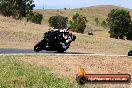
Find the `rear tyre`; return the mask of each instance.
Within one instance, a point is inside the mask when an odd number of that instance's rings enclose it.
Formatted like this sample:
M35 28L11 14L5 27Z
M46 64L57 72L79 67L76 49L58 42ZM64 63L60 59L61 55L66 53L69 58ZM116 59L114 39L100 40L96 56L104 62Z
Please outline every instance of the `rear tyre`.
M70 44L66 47L66 49L62 47L63 46L58 47L57 52L59 53L63 53L69 48Z
M64 53L65 49L63 47L59 47L61 48L58 48L57 53Z

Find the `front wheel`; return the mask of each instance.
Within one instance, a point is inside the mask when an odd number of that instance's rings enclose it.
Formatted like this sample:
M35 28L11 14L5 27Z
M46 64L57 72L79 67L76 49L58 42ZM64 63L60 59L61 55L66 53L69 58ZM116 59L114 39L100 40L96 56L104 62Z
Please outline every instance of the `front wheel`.
M35 46L34 49L35 52L37 52L41 51L41 47L37 46Z
M34 46L34 51L37 52L42 51L40 50L46 49L46 44L47 44L45 40L42 40Z

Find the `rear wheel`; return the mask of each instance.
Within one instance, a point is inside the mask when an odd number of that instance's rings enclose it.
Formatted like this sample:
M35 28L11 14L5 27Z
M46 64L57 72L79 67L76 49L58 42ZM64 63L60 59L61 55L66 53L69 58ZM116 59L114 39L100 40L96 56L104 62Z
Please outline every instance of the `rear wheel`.
M61 46L63 45L59 45L57 48L57 52L60 53L62 53L66 50Z
M56 51L59 53L64 53L65 49L64 48L60 48Z
M64 51L65 51L69 48L70 44L65 48L63 48L60 44L60 47L58 47L57 52L60 53L64 53Z

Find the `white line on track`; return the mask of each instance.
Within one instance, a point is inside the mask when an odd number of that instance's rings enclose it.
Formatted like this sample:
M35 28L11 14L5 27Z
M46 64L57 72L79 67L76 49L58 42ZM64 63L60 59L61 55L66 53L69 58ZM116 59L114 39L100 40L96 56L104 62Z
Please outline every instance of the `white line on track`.
M65 54L55 53L11 53L7 54L0 54L0 56L7 55L41 55L52 56L50 55L55 56L102 56L115 57L126 57L128 55L115 55L101 54L69 54L63 53Z

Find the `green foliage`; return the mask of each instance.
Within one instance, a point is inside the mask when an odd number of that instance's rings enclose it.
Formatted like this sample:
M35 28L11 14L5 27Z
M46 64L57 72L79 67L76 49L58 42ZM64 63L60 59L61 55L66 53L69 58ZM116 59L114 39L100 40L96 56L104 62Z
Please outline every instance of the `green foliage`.
M129 29L127 34L126 37L128 40L132 40L132 25L131 23L131 28Z
M130 31L127 35L127 39L130 40L132 40L132 31Z
M77 12L74 16L73 14L72 21L69 21L69 24L73 31L80 33L83 33L85 28L86 28L86 24L87 20L86 17L83 16L78 14Z
M102 21L101 24L102 27L106 28L107 26L107 22L106 21Z
M43 15L39 13L35 12L32 13L27 16L27 21L30 21L37 24L41 24L43 17Z
M8 17L12 15L13 14L11 9L13 8L12 5L14 3L11 3L11 0L0 0L0 10L1 14L5 15L3 16L8 16Z
M55 15L57 16L53 16L49 18L49 23L50 27L53 27L58 29L62 29L67 28L67 26L68 18L60 15Z
M34 9L32 8L36 6L33 4L33 0L0 0L0 11L2 15L10 17L11 16L15 19L21 19L21 18L26 16L26 14L28 14Z
M67 8L64 8L64 10L67 10Z
M33 11L32 11L35 6L33 3L33 0L0 0L0 13L5 16L10 17L11 15L14 19L18 19L16 20L23 18L21 17L26 17L27 15L27 20L29 20L34 23L41 24L41 22L43 18L43 16L41 14L37 13L33 13Z
M69 21L70 26L72 29L72 31L76 31L75 28L76 30L77 24L73 21Z
M96 25L100 25L98 24L100 23L98 17L95 18Z
M81 7L80 10L83 10Z
M18 61L18 58L22 58L20 57L22 56L18 57L20 56L0 56L0 72L1 70L0 79L0 87L3 88L72 88L70 87L79 88L72 82L74 81L70 82L71 80L67 78L62 77L64 78L59 77L56 75L52 73L51 73L50 69L47 68L47 67L35 65L30 65L32 64L26 63L24 62L19 59Z
M115 9L111 10L111 11L108 15L107 22L108 20L108 24L110 28L109 34L110 32L110 37L115 38L124 39L124 37L126 37L130 36L131 33L130 33L132 30L131 17L129 13L129 11L122 9Z

